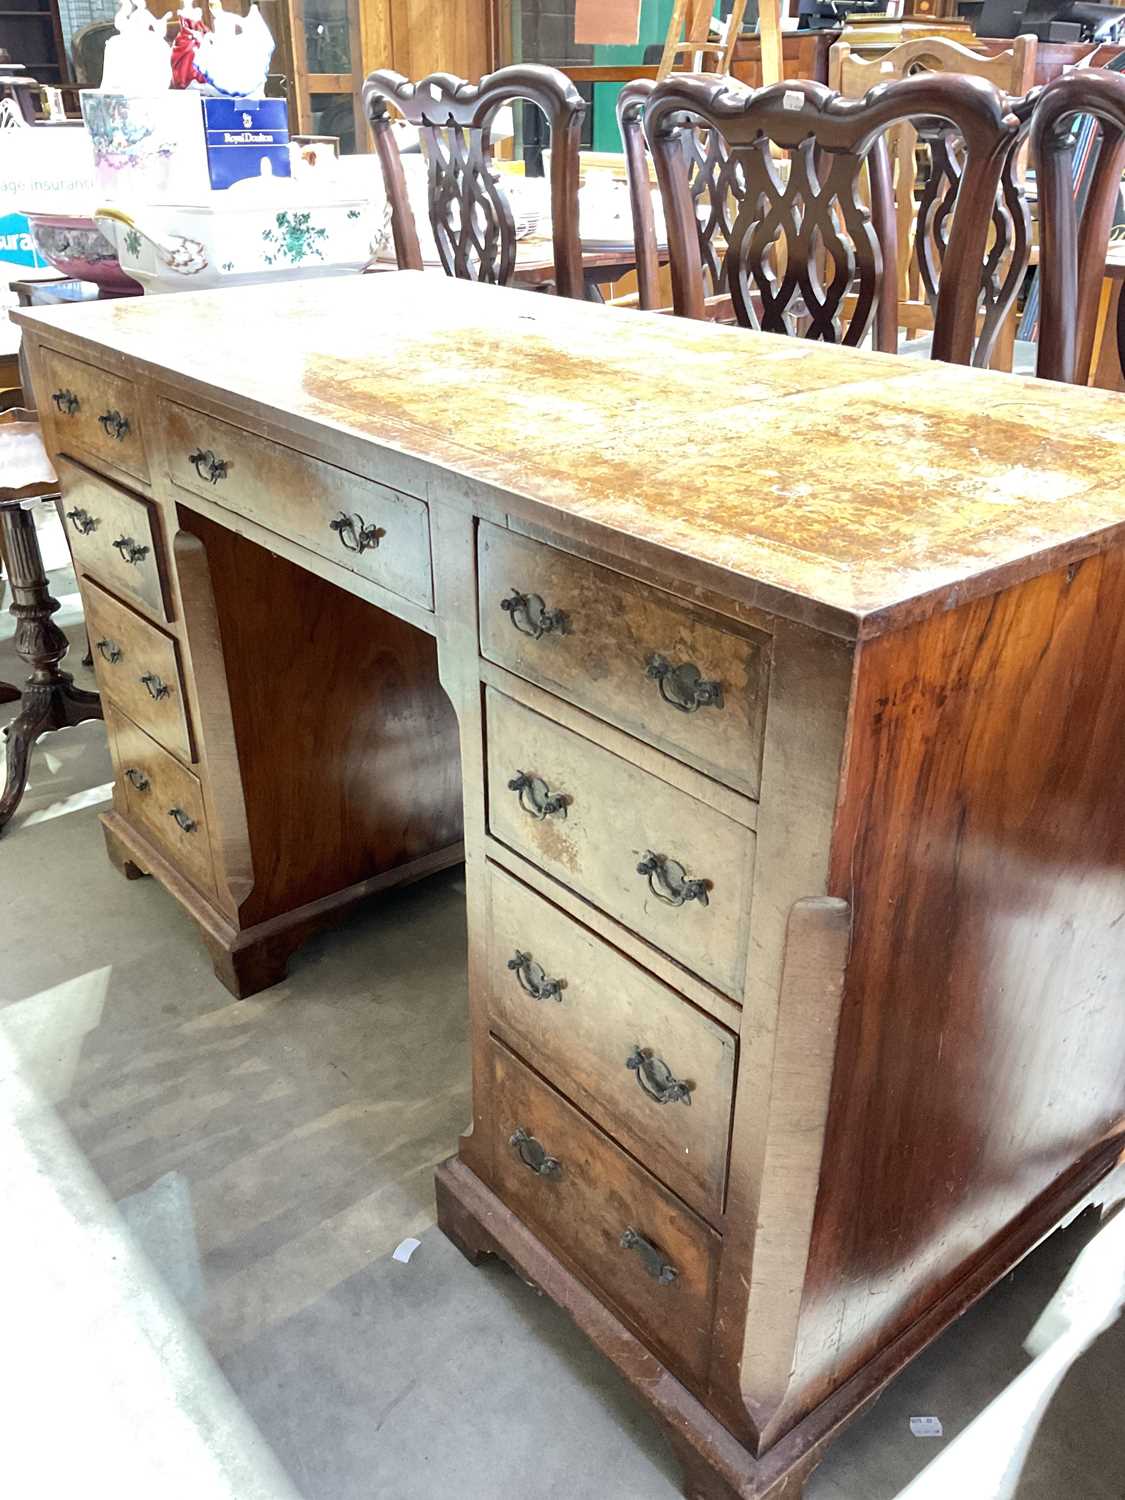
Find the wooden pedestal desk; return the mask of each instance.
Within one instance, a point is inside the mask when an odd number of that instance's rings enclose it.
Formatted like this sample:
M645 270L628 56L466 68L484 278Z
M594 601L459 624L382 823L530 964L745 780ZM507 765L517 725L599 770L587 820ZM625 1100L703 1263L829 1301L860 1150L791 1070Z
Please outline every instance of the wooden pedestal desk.
M474 1076L474 1125L438 1178L439 1222L468 1255L496 1252L560 1303L642 1394L673 1439L694 1497L794 1497L831 1436L887 1379L1066 1216L1119 1193L1125 1098L1125 401L1122 397L407 274L110 303L22 314L91 622L119 782L105 829L116 858L167 883L232 967L253 953L243 986L262 982L302 931L342 899L453 859L460 831L455 746L463 773Z

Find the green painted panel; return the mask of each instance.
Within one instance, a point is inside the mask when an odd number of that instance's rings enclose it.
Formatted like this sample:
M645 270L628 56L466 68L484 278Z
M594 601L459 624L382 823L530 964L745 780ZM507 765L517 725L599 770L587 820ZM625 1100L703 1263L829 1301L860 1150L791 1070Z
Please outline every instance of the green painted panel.
M640 21L638 46L598 46L594 48L594 66L620 66L631 63L643 63L645 47L663 44L672 15L674 0L643 0ZM599 84L594 87L593 119L593 150L616 152L623 150L616 119L616 105L621 86L612 84ZM718 13L719 5L717 0L714 9Z

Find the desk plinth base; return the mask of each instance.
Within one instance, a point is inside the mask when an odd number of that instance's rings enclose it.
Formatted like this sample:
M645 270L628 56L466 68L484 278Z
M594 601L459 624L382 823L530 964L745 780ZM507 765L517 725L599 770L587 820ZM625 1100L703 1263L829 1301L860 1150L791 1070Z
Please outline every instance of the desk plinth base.
M211 956L215 975L237 1000L247 998L283 980L293 953L320 929L340 921L358 902L384 891L416 881L464 860L463 843L452 845L241 930L233 925L116 811L101 816L108 859L129 880L151 875L174 896L195 922Z
M804 1482L824 1456L828 1443L868 1401L862 1401L845 1414L819 1421L815 1412L761 1458L756 1460L595 1295L571 1273L465 1164L454 1156L436 1170L436 1196L439 1228L473 1264L489 1253L500 1258L560 1306L642 1397L664 1430L682 1470L687 1500L800 1500Z
M1125 1141L1119 1133L1104 1140L1022 1215L1015 1233L998 1245L903 1335L756 1459L585 1285L575 1277L459 1158L451 1158L436 1171L438 1226L473 1264L486 1254L496 1255L560 1306L637 1391L660 1422L683 1469L687 1500L800 1500L804 1483L841 1431L877 1398L885 1384L912 1358L1053 1231L1090 1209L1108 1216L1125 1207Z

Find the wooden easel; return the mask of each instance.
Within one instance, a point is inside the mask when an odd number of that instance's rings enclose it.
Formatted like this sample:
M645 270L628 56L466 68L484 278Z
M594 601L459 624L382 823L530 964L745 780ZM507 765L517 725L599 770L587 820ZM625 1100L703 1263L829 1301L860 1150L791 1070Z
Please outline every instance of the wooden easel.
M735 45L740 34L747 0L735 0L729 19L725 42L709 41L709 29L712 18L713 0L676 0L670 21L657 78L662 79L675 71L694 71L693 60L699 57L699 70L730 74ZM782 59L781 0L759 0L759 34L762 56L763 85L780 82L783 75ZM677 58L686 52L691 60L686 67L676 67ZM704 66L707 58L714 59L714 66Z

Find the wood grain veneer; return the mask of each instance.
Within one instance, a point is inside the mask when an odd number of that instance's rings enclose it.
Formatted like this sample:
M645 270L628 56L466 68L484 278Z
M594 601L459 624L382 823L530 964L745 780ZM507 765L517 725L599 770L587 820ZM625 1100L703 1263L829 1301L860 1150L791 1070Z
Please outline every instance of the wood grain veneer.
M60 457L57 462L62 500L61 509L72 554L78 568L146 614L162 622L171 618L164 566L165 553L158 514L151 502L123 489L79 465Z
M140 404L134 382L61 354L47 354L44 360L43 377L50 388L48 392L52 417L66 432L68 444L142 481L149 477L141 425Z
M746 825L717 812L674 783L670 764L662 780L489 688L487 700L489 827L494 836L535 860L544 869L726 993L739 992L745 965L745 935L754 862L754 834ZM706 883L704 894L672 905L661 889L660 870L645 874L640 867L648 855L677 863L689 879ZM539 818L531 810L535 795L515 789L511 783L521 772L533 777L566 802L558 811Z
M703 1215L714 1220L722 1217L737 1038L715 1022L495 866L489 866L488 987L492 1026L515 1050L535 1059L539 1069ZM663 1103L643 1086L637 1052L656 1057L685 1088L685 1096ZM555 981L558 993L542 995L546 981Z
M214 873L206 811L198 778L188 771L112 703L105 704L105 715L113 752L116 775L114 798L116 806L154 841L158 848L175 864L200 891L209 896L214 888Z
M177 641L90 581L84 591L85 616L96 677L103 697L115 703L138 725L187 764L195 760Z
M249 519L263 522L268 530L283 532L346 567L429 610L433 604L428 521L425 503L413 497L267 441L253 434L171 402L162 402L161 420L170 476L175 483Z
M484 655L522 676L547 686L752 796L757 796L768 686L769 637L687 606L684 602L558 550L483 523L479 535L481 643ZM548 630L519 603L520 595L542 599L555 627Z
M666 1358L670 1366L694 1384L704 1382L710 1342L719 1238L643 1170L590 1126L576 1110L499 1044L492 1044L492 1060L496 1107L497 1183L506 1200L607 1296ZM557 1168L545 1174L529 1167L511 1138L521 1130L557 1161ZM631 1229L651 1248L652 1269L646 1269L644 1248L622 1241Z

